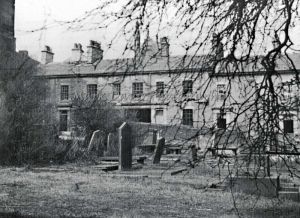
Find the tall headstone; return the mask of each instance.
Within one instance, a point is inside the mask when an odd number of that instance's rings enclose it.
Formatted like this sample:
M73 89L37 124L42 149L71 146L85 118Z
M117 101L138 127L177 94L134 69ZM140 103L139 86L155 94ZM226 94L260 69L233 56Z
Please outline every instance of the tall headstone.
M159 164L160 162L161 156L162 156L165 145L165 140L166 139L162 138L158 140L154 155L153 164Z
M132 168L132 155L131 136L131 130L130 126L126 123L124 123L119 127L118 131L119 145L119 169L122 170L128 170Z

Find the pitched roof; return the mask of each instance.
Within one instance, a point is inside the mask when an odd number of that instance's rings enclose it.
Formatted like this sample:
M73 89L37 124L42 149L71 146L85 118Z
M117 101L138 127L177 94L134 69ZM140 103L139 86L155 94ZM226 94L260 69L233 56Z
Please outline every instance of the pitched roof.
M187 70L193 70L206 69L209 67L206 60L209 56L178 56L162 57L159 55L155 55L143 58L138 61L133 58L123 59L104 59L98 62L93 64L89 64L85 62L75 63L69 63L65 62L61 63L51 63L43 66L44 70L43 75L49 76L70 75L74 75L78 74L82 75L95 74L113 74L136 73L147 72L149 73L166 71Z
M226 60L223 62L219 63L216 73L217 71L219 74L234 73L244 73L259 72L263 72L266 70L265 69L261 63L263 56L256 56L248 59L245 63L237 62L229 62ZM277 59L275 63L276 69L278 71L290 71L294 69L300 70L300 53L290 53L286 55L280 55L278 59Z

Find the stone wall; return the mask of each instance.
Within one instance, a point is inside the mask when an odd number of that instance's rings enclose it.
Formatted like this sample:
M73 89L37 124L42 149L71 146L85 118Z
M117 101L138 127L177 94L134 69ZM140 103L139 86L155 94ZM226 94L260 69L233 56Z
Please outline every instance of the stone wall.
M131 126L132 132L132 139L133 147L143 144L143 141L147 138L148 134L154 130L158 131L159 136L165 138L166 142L166 143L170 143L175 144L180 143L188 146L192 143L193 143L199 146L200 142L199 139L205 137L210 138L211 134L208 128L202 129L198 129L185 126L166 125L154 124L140 123L134 122L130 122L129 125Z

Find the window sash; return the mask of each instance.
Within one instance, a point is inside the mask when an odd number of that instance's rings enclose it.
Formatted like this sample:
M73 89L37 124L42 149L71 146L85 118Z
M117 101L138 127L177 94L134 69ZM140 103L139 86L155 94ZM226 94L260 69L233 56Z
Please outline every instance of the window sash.
M183 112L182 124L184 125L193 126L193 110L191 109L184 109Z
M293 133L294 133L294 124L293 120L284 120L283 122L284 126L283 124L284 128L284 134Z
M192 80L185 80L187 81L183 81L183 95L185 95L189 93L192 93L193 91L193 84Z
M164 93L164 82L156 82L156 95L158 96L162 96Z
M133 87L132 94L134 98L138 98L142 96L143 94L143 83L133 83Z
M117 83L119 84L113 84L113 95L120 95L121 93L121 84Z
M69 98L69 86L67 85L62 85L61 88L61 100L68 100Z
M67 131L68 129L68 111L60 111L60 115L59 126L59 131Z
M97 94L97 84L91 84L87 85L87 90L88 96L92 97L90 96L96 96Z

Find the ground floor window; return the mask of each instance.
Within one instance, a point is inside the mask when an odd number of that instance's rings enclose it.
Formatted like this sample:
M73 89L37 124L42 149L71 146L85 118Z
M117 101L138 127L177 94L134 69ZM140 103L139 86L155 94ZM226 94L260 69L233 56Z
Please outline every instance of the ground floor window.
M59 131L68 131L68 112L67 110L63 110L58 113L60 113L59 122Z
M226 129L226 123L227 125L226 121L227 123L226 118L226 113L218 113L217 116L217 128L222 129Z
M136 120L136 121L140 122L151 123L151 109L128 109L127 112L127 116L130 116L127 118L135 118Z
M283 122L283 126L284 134L294 133L294 124L293 120L289 119L288 120L284 120Z
M193 126L193 110L191 109L184 109L183 111L182 124L184 125Z

